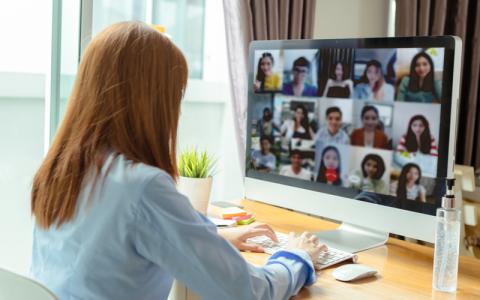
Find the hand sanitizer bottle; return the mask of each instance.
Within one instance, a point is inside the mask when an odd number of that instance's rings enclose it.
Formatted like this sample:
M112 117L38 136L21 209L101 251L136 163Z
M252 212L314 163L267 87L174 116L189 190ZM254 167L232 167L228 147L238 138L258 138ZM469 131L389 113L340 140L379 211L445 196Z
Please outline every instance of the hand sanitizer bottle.
M461 220L461 213L459 209L455 208L455 198L453 190L455 179L447 179L447 193L442 199L442 207L437 209L437 222L435 240L433 279L433 289L444 292L455 292L457 288L458 262L459 260L459 244Z

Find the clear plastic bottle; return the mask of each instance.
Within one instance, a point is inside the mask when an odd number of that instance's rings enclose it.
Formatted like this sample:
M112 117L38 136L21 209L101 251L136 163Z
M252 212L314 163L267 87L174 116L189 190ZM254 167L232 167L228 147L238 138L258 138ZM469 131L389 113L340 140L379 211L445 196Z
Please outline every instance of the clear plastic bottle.
M459 255L459 246L461 219L461 214L460 210L455 208L455 199L453 189L454 183L454 179L447 179L447 193L442 200L442 207L437 210L437 223L435 239L434 265L433 274L433 289L444 292L455 292L457 288L458 267Z

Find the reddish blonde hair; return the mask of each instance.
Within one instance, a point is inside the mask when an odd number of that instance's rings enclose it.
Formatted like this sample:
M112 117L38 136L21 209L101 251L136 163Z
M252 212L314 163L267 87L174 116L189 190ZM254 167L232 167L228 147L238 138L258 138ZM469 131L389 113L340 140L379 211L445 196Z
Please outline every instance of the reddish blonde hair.
M145 24L140 22L125 22L115 24L105 29L94 38L86 50L81 61L66 113L50 148L33 181L31 204L32 213L40 226L46 228L54 224L59 226L74 217L77 199L81 190L83 179L90 170L95 170L95 183L109 153L120 154L137 163L142 163L160 168L176 178L177 174L176 157L176 139L181 100L187 83L188 71L186 61L182 53L166 36Z

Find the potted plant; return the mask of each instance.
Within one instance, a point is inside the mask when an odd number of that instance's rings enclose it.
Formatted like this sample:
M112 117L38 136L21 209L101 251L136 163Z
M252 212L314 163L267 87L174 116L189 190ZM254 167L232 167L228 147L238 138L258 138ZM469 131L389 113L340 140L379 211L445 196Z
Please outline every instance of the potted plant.
M179 156L178 167L180 176L177 185L179 192L187 196L194 208L202 214L206 215L208 206L212 183L212 179L214 168L216 161L205 151L199 151L194 148L188 148L181 152Z

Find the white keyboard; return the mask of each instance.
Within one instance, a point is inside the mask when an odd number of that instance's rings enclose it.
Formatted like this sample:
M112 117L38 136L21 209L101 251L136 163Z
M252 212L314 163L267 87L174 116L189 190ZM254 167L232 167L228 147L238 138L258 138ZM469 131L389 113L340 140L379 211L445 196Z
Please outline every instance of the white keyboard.
M347 252L334 248L328 247L328 250L320 254L317 260L314 264L316 269L324 269L328 267L347 260L351 260L355 263L357 260L357 255L352 253ZM273 241L269 238L265 236L259 236L247 239L249 240L246 241L257 244L263 247L266 253L271 254L279 250L286 248L288 241L288 235L284 233L279 232L275 232L279 242L277 243Z

